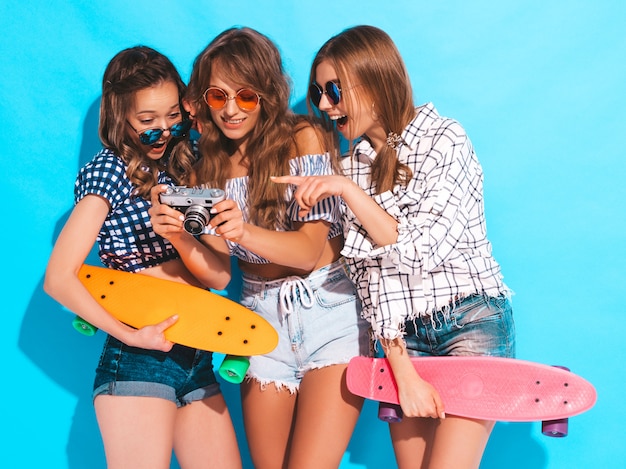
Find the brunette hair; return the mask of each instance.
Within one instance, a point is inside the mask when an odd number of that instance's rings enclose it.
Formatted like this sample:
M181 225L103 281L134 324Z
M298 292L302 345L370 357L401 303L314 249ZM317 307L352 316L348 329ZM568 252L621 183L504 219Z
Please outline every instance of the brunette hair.
M103 78L99 126L99 137L104 146L116 153L128 166L127 173L133 184L137 187L136 195L147 198L151 189L158 181L159 166L164 164L146 157L145 151L130 133L127 116L133 105L136 92L167 82L173 82L177 87L180 101L186 90L185 85L176 69L169 59L155 50L145 46L136 46L123 50L115 55L106 68ZM165 161L167 170L177 184L185 184L192 169L194 158L187 139L173 139L170 143L169 156ZM181 102L180 109L184 119L186 114Z
M342 88L354 90L355 96L366 96L372 104L372 109L387 134L392 132L399 135L415 115L411 82L401 55L389 35L380 29L372 26L363 25L350 28L331 38L320 48L313 61L309 82L313 84L317 66L324 61L328 61L334 68ZM407 184L412 175L411 169L398 161L396 151L392 148L386 145L380 149L372 165L371 179L376 188L376 194L392 189L395 184ZM345 93L341 97L345 100L348 111L357 104L348 98L349 94ZM313 108L311 99L309 95L308 102L309 109ZM327 116L322 116L328 121Z
M212 120L210 111L204 99L204 93L211 85L210 81L213 70L218 68L226 80L234 82L240 87L254 90L260 97L260 114L257 125L248 137L246 149L242 162L248 169L248 209L251 222L265 228L286 227L286 214L285 185L268 183L270 176L289 174L289 161L298 151L294 137L303 124L304 116L297 116L289 109L290 81L284 70L280 53L275 44L266 36L250 28L242 27L227 29L217 36L195 59L186 98L194 110L202 130L199 145L201 156L196 166L197 182L224 187L230 171L230 157L236 150L234 142L225 137Z

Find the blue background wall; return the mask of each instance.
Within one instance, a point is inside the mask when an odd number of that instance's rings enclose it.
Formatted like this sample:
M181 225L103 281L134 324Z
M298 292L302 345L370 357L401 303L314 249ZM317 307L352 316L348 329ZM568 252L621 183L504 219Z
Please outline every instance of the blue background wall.
M71 315L42 292L42 280L47 258L72 205L72 187L77 170L98 150L97 123L100 80L107 63L120 49L141 43L157 48L174 60L186 80L194 58L217 33L233 25L249 25L272 37L280 47L294 83L293 105L302 104L312 56L327 38L349 26L366 22L387 30L395 40L410 70L418 103L433 101L442 114L459 119L469 132L485 171L485 195L489 234L508 283L513 289L520 358L568 366L594 383L600 396L593 410L570 420L570 434L565 440L542 437L539 423L498 423L487 449L482 468L621 468L626 466L623 426L626 416L623 394L625 349L623 341L626 226L624 168L626 89L626 4L620 0L572 1L376 1L308 2L241 0L234 2L180 1L34 2L0 3L0 151L5 205L0 240L4 250L2 374L0 413L5 436L0 440L0 467L104 469L103 452L90 398L91 382L104 335L86 339L70 329ZM395 466L385 424L376 420L374 404L367 404L341 468L383 468ZM241 427L236 386L223 386L236 418L245 460L249 464Z

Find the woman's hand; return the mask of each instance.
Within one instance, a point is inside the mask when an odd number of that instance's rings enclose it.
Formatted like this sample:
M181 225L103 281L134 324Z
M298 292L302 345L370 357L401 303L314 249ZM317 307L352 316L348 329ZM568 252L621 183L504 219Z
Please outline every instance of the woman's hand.
M153 187L151 191L151 200L152 206L148 211L154 232L164 238L169 240L174 236L179 235L184 232L183 224L184 216L181 212L165 204L160 203L159 195L167 190L168 185L160 184Z
M445 412L443 403L438 392L432 385L421 378L412 363L403 340L398 338L393 340L381 340L398 387L398 395L401 408L406 417L416 417L445 418Z
M128 345L140 348L168 352L172 349L174 343L165 338L165 330L170 327L178 321L178 315L174 315L157 324L145 326L130 333L127 339L122 341Z
M247 232L242 212L238 205L234 200L228 199L224 199L215 205L211 210L212 217L209 223L211 227L215 228L215 233L225 239L235 242L240 242Z
M340 175L326 175L324 176L279 176L270 178L273 182L278 183L292 184L298 186L294 196L301 209L298 214L304 217L319 201L332 196L342 196L347 185L353 183L347 178Z
M398 221L390 215L372 198L360 188L357 184L347 177L340 175L326 175L324 176L289 176L271 177L272 182L291 184L298 186L294 196L300 207L299 216L306 216L319 201L332 196L341 197L377 245L383 246L395 243L398 237L397 227Z
M403 412L406 417L418 417L445 418L444 407L439 394L434 387L424 380L416 373L416 372L404 374L400 380L396 380L398 384L398 395L400 404Z

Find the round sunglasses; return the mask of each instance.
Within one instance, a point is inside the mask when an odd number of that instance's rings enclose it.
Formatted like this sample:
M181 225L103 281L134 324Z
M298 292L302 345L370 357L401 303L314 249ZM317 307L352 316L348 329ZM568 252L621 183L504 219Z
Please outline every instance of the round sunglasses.
M319 105L323 94L326 94L329 100L333 105L337 105L341 99L341 89L338 83L333 81L329 81L325 84L324 89L318 84L314 81L309 87L309 93L312 101L315 106L319 108Z
M240 109L247 112L252 111L257 107L261 99L258 93L252 90L245 88L240 89L233 97L229 96L223 89L216 87L209 87L204 94L204 100L211 109L216 110L220 110L224 108L229 100L235 100L235 102Z
M173 125L168 129L154 128L141 131L137 131L129 122L129 125L138 135L140 142L145 145L153 145L158 141L166 130L168 130L173 138L180 138L185 137L191 128L192 124L192 120L184 120Z

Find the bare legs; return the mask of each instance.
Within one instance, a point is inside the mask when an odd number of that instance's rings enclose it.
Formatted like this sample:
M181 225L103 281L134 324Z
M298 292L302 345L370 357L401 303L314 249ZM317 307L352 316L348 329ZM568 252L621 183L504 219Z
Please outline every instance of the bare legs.
M404 418L401 423L390 424L390 432L398 466L401 469L475 469L479 467L482 456L491 432L495 423L488 421L479 421L451 416L447 416L444 420L421 418Z
M235 432L227 406L222 395L219 394L200 401L196 401L177 410L176 428L174 436L174 449L178 461L182 469L194 469L217 468L240 469L242 464Z
M295 411L296 395L291 393L287 390L278 390L273 384L269 384L262 390L259 384L253 381L245 381L241 386L241 393L243 416L247 440L254 467L258 469L283 468L287 456L293 415Z
M177 409L175 404L167 400L156 398L100 395L96 398L94 403L97 417L105 448L108 469L132 468L137 469L169 469L172 449L175 450L178 461L183 469L200 469L214 467L218 461L220 468L241 469L241 461L232 422L222 395L220 394Z
M304 377L301 384L292 439L292 445L289 460L289 468L337 468L349 443L363 405L363 399L353 395L348 391L345 382L345 371L348 365L336 365L311 371Z
M310 371L302 379L298 393L293 395L285 387L279 390L272 384L263 389L256 381L249 381L243 384L241 389L244 420L248 442L255 469L311 468L320 469L338 467L349 442L363 404L363 399L350 394L345 385L345 372L347 365L335 365Z

